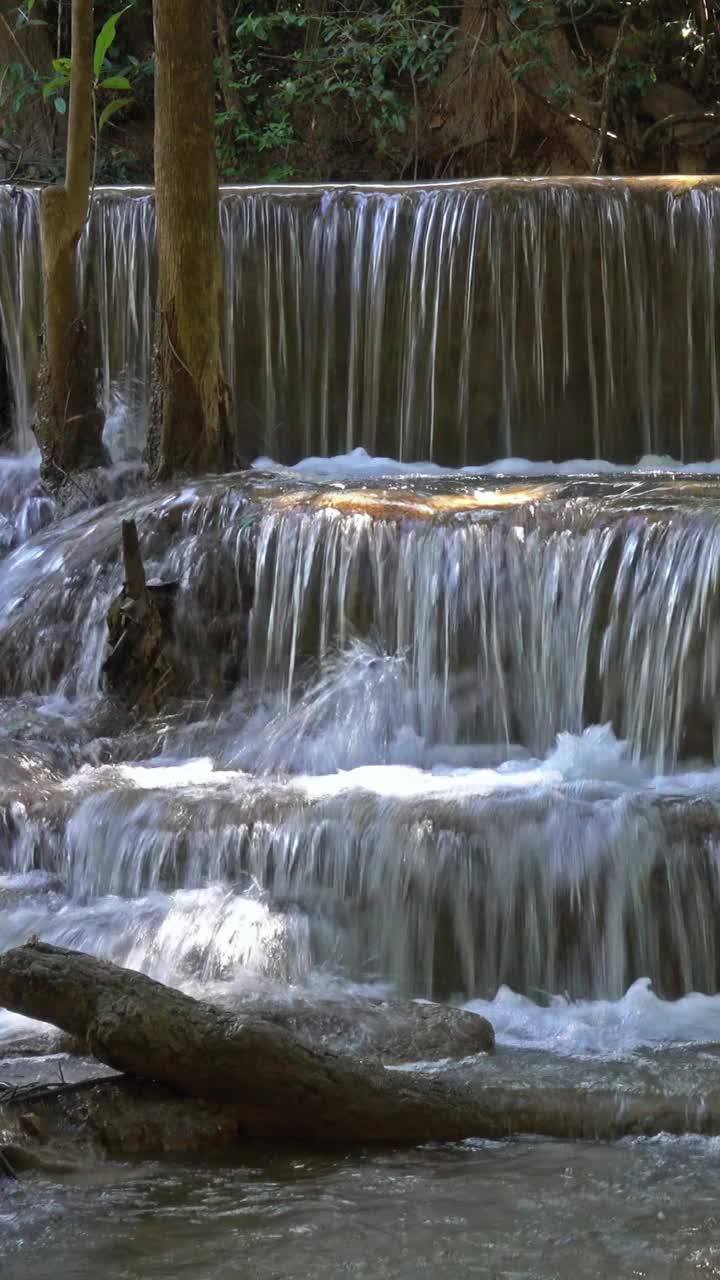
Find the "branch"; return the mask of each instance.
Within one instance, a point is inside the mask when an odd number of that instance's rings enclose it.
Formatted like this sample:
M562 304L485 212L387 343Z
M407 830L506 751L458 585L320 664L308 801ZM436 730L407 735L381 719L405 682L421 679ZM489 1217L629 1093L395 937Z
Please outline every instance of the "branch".
M329 1050L314 1037L312 1042L250 1009L227 1012L166 987L141 974L84 955L35 942L0 955L0 1004L56 1025L82 1040L95 1058L132 1075L159 1082L192 1099L216 1099L223 1109L214 1113L235 1136L337 1143L401 1143L474 1137L507 1138L511 1133L611 1140L630 1135L720 1133L720 1095L618 1093L600 1089L513 1088L491 1082L481 1070L471 1079L387 1069L356 1052ZM103 1086L111 1106L114 1090L129 1087L122 1081Z
M676 124L699 122L720 122L720 115L716 112L705 110L699 108L695 110L691 110L668 115L657 121L647 129L640 139L640 147L644 148L655 133L668 128L673 128Z
M33 76L37 75L36 70L25 51L20 44L14 32L8 23L4 15L0 14L0 21L4 27L8 36Z
M623 14L618 29L615 41L605 72L601 102L601 107L599 135L593 160L592 172L595 176L600 173L604 157L613 84L615 76L619 54L625 30L631 11L627 9Z

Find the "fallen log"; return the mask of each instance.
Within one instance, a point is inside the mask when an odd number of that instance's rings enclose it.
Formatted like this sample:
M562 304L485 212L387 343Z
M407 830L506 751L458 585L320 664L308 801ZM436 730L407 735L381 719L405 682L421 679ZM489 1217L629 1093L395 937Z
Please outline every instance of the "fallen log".
M293 1033L303 1042L365 1059L373 1059L386 1065L462 1058L493 1051L495 1044L494 1030L489 1022L479 1015L436 1003L351 997L345 1004L332 1000L313 1001L298 997L288 1002L252 1002L252 1014Z
M0 1002L11 1010L54 1023L82 1041L97 1059L119 1070L200 1099L221 1105L224 1129L236 1136L311 1140L315 1142L408 1142L476 1137L497 1138L530 1133L560 1138L603 1138L685 1132L720 1133L720 1093L701 1097L618 1095L608 1090L539 1088L530 1091L484 1085L481 1078L459 1085L447 1079L383 1068L374 1063L305 1044L290 1031L252 1014L233 1015L130 971L86 955L35 942L0 955ZM116 1086L113 1081L95 1087L111 1095ZM176 1097L177 1107L187 1113L188 1098Z
M467 1100L438 1083L387 1070L374 1063L309 1045L285 1028L251 1013L236 1015L204 1003L142 975L83 954L34 942L0 956L0 1004L58 1026L81 1042L94 1057L119 1071L154 1080L193 1096L230 1102L237 1108L239 1129L253 1136L359 1141L410 1141L482 1132L487 1116L467 1117Z
M243 1134L241 1109L228 1102L182 1096L168 1086L127 1075L52 1088L29 1102L19 1097L0 1108L0 1148L16 1174L29 1169L64 1170L101 1158L156 1157L161 1154L182 1153L201 1157L234 1146ZM484 1091L486 1112L496 1111L496 1129L480 1136L506 1138L511 1134L528 1133L566 1140L583 1139L613 1140L628 1136L684 1133L714 1134L720 1133L720 1097L705 1107L682 1096L660 1098L653 1094L616 1095L606 1090L584 1091L543 1087L529 1092L495 1087ZM322 1136L317 1144L337 1145L339 1139Z

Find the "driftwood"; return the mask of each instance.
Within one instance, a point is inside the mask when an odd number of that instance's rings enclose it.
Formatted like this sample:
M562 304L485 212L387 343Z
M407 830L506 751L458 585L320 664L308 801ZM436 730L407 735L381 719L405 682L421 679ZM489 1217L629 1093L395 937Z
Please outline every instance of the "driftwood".
M188 1095L231 1102L237 1110L238 1129L253 1136L361 1141L407 1141L480 1133L498 1121L439 1082L422 1079L327 1050L314 1048L281 1026L251 1014L237 1016L183 994L141 975L86 955L34 942L0 956L0 1005L55 1024L82 1042L94 1057L118 1070L169 1085Z
M539 1088L531 1091L484 1085L479 1071L472 1082L459 1085L446 1078L386 1069L371 1061L309 1046L290 1031L253 1014L234 1015L166 987L146 977L83 954L34 943L0 955L0 1003L18 1012L56 1024L85 1043L92 1054L107 1065L157 1084L138 1083L135 1096L150 1097L159 1086L171 1089L190 1129L187 1095L203 1100L197 1111L205 1117L209 1106L225 1135L301 1139L330 1143L363 1141L408 1142L533 1133L562 1138L614 1138L636 1134L720 1132L720 1093L696 1098L634 1095L572 1089ZM93 1086L112 1098L115 1082Z
M0 1148L16 1174L27 1169L64 1169L99 1157L148 1157L175 1151L203 1155L233 1146L243 1134L242 1109L228 1102L182 1096L166 1085L125 1075L50 1088L29 1100L19 1097L0 1109ZM589 1138L611 1140L626 1136L687 1133L712 1134L720 1132L720 1097L705 1106L681 1096L661 1098L653 1094L616 1095L606 1090L585 1092L575 1089L540 1088L529 1092L495 1087L485 1091L485 1114L496 1108L494 1129L482 1136L499 1137L527 1133L568 1140ZM337 1145L338 1135L331 1133L313 1140L320 1144Z

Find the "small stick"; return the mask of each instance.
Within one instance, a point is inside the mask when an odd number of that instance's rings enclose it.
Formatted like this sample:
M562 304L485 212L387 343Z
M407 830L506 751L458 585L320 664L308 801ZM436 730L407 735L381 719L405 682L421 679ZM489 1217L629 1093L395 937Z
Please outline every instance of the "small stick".
M134 520L122 520L122 540L126 587L128 595L137 602L146 598L146 579L139 544L137 528Z

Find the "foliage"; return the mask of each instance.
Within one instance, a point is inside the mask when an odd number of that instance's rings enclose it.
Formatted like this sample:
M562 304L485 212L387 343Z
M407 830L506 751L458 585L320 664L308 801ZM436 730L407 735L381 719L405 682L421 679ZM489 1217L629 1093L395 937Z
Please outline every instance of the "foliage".
M259 161L266 178L288 177L297 172L297 156L307 148L308 136L316 135L318 153L339 135L349 140L357 133L369 135L373 148L382 154L391 140L407 131L421 87L437 78L454 45L457 29L442 17L439 5L422 0L376 1L351 7L327 5L314 12L310 7L288 6L264 13L258 5L235 24L232 57L233 80L230 87L239 95L241 106L218 113L221 167L228 178L258 177ZM327 138L318 135L320 121L325 122ZM270 164L263 166L262 156L270 156Z
M108 64L108 55L116 35L118 21L126 10L122 8L109 16L104 23L96 39L93 58L94 94L119 91L130 96L132 86L128 74L129 68L122 74L116 74ZM54 75L42 85L43 99L52 98L56 111L64 115L67 109L66 94L69 90L72 72L72 57L59 57L53 60ZM105 103L98 118L96 108L96 143L105 125L120 110L128 106L132 100L131 96L115 97Z
M586 47L587 38L602 29L614 34L623 16L629 22L625 50L619 60L616 86L619 96L641 94L657 81L659 75L688 83L696 82L699 62L708 63L703 69L717 81L720 46L720 23L711 16L718 6L710 0L700 0L699 4L661 0L562 0L555 6L537 4L532 0L499 0L509 21L509 34L502 39L506 47L528 59L516 65L515 76L520 77L536 63L552 64L550 45L552 33L559 29L565 30L578 57L580 76L590 82L604 73L604 61ZM702 7L711 15L709 25L701 29L697 13ZM557 93L563 97L563 86L558 80Z
M446 0L223 0L229 38L216 60L217 139L221 176L233 180L282 180L296 178L395 178L408 174L478 174L510 162L518 170L535 163L540 139L533 132L532 110L519 117L520 139L496 137L496 150L466 149L464 137L453 137L447 168L442 152L448 67L455 102L470 105L478 81L464 93L464 76L474 59L499 58L520 101L529 84L531 106L542 95L559 123L569 114L600 110L613 43L624 16L624 33L608 91L608 124L640 168L664 163L657 131L648 157L639 154L638 144L653 119L644 114L644 100L654 85L679 87L703 110L720 114L720 3L715 0L486 0ZM104 182L150 180L153 101L152 0L95 0L97 30L98 174ZM59 113L66 111L70 0L24 0L15 11L15 28L22 44L32 26L45 25L56 57L52 75L41 77L19 50L0 71L0 106L6 138L23 132L23 113L31 99L45 99ZM458 29L464 5L484 11L480 32L465 49ZM503 127L512 135L518 121L513 104ZM705 157L706 166L719 163L720 142ZM554 143L548 139L536 163L546 163ZM558 40L571 57L557 59ZM523 150L522 127L528 128L528 149Z
M18 51L18 60L8 64L0 76L0 106L3 118L2 133L11 140L26 104L33 100L44 100L58 116L66 116L71 74L71 56L63 56L63 48L58 44L51 74L41 74L27 56L21 62L23 38L29 27L46 28L48 43L70 45L70 0L25 0L13 12L14 41ZM149 58L140 59L123 46L121 17L131 8L150 10L150 0L133 0L118 10L112 0L95 0L95 12L99 27L94 50L94 92L96 145L107 132L106 127L122 109L139 102L147 108L147 98L137 92L152 74L153 64ZM138 176L136 157L125 148L119 148L111 141L98 150L97 172L103 181L135 180ZM63 170L60 154L49 160L46 178L58 178ZM57 147L61 149L61 135L57 136Z

